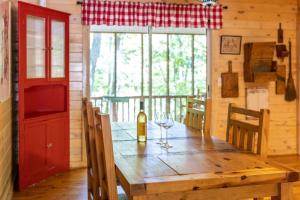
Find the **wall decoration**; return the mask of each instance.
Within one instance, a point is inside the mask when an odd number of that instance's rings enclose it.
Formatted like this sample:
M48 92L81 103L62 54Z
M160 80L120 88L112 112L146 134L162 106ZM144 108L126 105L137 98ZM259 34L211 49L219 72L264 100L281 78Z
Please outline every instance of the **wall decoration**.
M267 87L252 87L250 88L246 88L246 108L248 109L260 111L258 110L262 109L268 109L269 107L269 91ZM247 117L247 119L254 119L256 118Z
M6 1L7 2L0 3L0 102L2 102L6 100L10 97L11 93L11 89L10 80L11 76L10 74L11 66L11 62L10 55L11 57L10 30L10 22L11 18L10 7L10 2Z
M238 97L239 95L239 89L238 78L238 74L237 72L233 73L232 70L232 60L228 61L228 72L222 73L221 74L222 85L221 90L221 94L222 98L227 98Z
M225 54L240 55L241 51L241 45L242 37L240 36L234 36L224 35L222 36L221 36L220 53L221 54Z
M283 43L284 39L283 29L282 28L281 23L279 23L279 28L277 32L277 42L279 43Z
M262 82L275 81L276 79L275 69L272 69L277 65L273 61L274 54L275 50L276 42L256 42L252 43L245 43L244 46L244 66L243 64L244 72L244 81L247 82Z

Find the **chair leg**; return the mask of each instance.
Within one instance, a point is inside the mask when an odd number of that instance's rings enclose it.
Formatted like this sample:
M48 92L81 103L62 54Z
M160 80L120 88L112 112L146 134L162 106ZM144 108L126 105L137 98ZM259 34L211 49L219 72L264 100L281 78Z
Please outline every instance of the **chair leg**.
M292 200L293 198L293 184L291 183L281 183L280 186L280 192L279 196L273 197L271 197L271 200Z

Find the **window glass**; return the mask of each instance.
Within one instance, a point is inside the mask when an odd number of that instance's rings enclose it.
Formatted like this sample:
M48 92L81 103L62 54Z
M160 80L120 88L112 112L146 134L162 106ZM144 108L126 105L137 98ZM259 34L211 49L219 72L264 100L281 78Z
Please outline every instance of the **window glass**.
M114 81L115 77L114 72L115 60L114 33L92 33L90 37L90 78L91 96L99 97L102 96L109 96L114 95Z
M167 95L167 34L153 34L152 37L152 95Z
M169 64L170 76L169 80L170 88L170 95L192 95L192 35L169 35Z
M45 70L46 69L45 62L45 29L45 19L43 18L31 16L27 16L26 22L27 24L26 29L26 39L27 57L26 55L27 61L27 77L28 79L37 78L45 78L46 75Z
M197 95L198 88L200 92L201 93L206 93L206 79L207 73L206 75L207 57L207 52L206 39L207 41L206 35L195 35L194 38L194 76L195 80L194 89L194 95Z
M53 20L52 22L51 20L51 44L52 46L51 51L51 77L54 78L61 78L65 77L65 24L66 23Z
M116 45L117 51L116 49L117 55L117 90L116 92L117 96L137 96L141 95L141 67L142 63L141 48L141 34L127 34L121 33L123 34L117 34Z
M143 75L143 94L140 95L149 95L149 35L147 34L143 34Z

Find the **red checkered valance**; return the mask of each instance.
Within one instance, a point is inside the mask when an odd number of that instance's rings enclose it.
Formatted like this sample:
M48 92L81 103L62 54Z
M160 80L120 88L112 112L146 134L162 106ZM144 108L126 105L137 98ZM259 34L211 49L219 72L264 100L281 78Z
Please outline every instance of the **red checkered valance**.
M82 6L82 23L85 25L103 25L134 26L141 26L164 27L206 28L211 29L218 29L222 28L222 5L209 6L205 6L201 4L178 4L156 3L151 2L147 3L124 1L91 0L84 0Z

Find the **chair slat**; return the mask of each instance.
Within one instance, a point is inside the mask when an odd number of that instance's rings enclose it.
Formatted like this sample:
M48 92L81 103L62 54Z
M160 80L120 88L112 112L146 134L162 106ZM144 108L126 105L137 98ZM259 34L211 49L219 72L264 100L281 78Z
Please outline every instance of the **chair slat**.
M248 131L247 140L247 151L248 151L252 152L253 148L253 140L254 132L252 131Z
M237 127L236 139L237 141L236 146L239 147L240 145L241 140L240 142L240 136L241 128L239 127Z
M238 127L237 126L233 126L233 131L232 135L233 133L232 139L233 137L232 144L235 146L237 146L237 137Z
M251 110L237 107L232 106L234 107L230 108L232 109L232 112L245 115L250 116L257 118L259 118L261 115L262 114L258 111Z
M240 140L239 147L240 149L244 149L245 145L245 139L246 129L245 128L241 128L240 131Z

